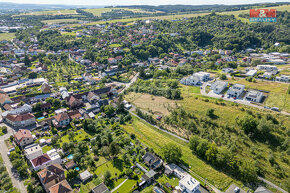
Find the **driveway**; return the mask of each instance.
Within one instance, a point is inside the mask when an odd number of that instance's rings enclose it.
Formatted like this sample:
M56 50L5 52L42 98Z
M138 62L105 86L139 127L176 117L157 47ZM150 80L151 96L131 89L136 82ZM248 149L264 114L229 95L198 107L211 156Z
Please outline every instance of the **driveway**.
M234 189L239 186L235 185L236 184L231 184L229 188L224 192L227 193L234 193ZM240 192L238 193L246 193L246 191L244 191L244 190L240 188Z
M16 187L22 193L27 193L26 188L23 182L20 178L17 172L12 167L12 165L8 156L7 155L8 149L5 143L5 140L9 138L13 133L14 132L13 129L5 124L1 123L0 126L7 126L7 134L4 135L0 137L0 152L3 159L3 162L7 169L9 175L13 184L13 187Z
M263 110L279 113L290 116L290 113L282 111L280 112L273 111L269 109L266 109L262 106L257 105L253 104L248 101L242 99L238 99L234 100L233 98L227 98L227 95L226 95L222 98L221 96L223 95L216 94L211 91L208 93L206 93L206 86L209 84L207 83L203 83L202 88L200 91L202 95L207 96L212 98L216 98L221 99L232 102L241 104L249 106Z

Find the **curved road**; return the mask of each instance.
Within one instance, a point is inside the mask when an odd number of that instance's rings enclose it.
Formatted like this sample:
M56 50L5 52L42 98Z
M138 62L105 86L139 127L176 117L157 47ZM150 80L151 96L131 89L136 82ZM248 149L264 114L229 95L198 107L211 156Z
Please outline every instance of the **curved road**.
M12 134L13 136L13 129L10 127L4 124L1 124L0 126L7 126L7 130L8 130L7 134L4 135L0 137L0 152L2 156L4 165L6 166L7 170L13 184L13 187L16 187L22 193L27 193L26 188L23 182L20 178L18 174L13 168L9 158L7 155L8 150L6 145L4 141L10 137Z

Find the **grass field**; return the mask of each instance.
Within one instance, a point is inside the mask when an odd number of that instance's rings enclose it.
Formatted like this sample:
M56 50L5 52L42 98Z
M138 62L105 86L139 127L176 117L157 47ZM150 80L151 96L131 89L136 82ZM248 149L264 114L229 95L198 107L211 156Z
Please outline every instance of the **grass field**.
M75 11L77 10L71 10L65 9L67 10L54 10L42 11L32 12L20 14L21 15L37 15L35 16L40 15L64 15L79 14Z
M74 19L57 19L53 20L42 20L42 23L49 24L65 23L80 22L80 20Z
M9 41L13 39L14 37L15 39L15 33L0 33L0 41L4 40L8 40Z
M153 13L155 12L151 12L144 10L140 9L136 9L122 8L98 8L96 9L85 9L84 11L94 14L96 16L101 16L102 13L111 12L113 10L117 10L115 9L119 10L121 9L124 10L129 10L136 13Z
M201 176L208 179L212 184L216 186L222 190L225 190L233 181L233 179L223 173L216 170L212 167L201 160L191 153L191 151L186 143L170 135L156 129L150 125L142 121L135 117L132 124L128 124L123 126L125 130L129 133L135 134L138 139L143 143L148 146L152 148L159 154L161 154L163 146L169 143L172 143L181 148L183 153L182 160L190 166L191 166L191 170L195 172ZM239 182L234 182L237 183Z

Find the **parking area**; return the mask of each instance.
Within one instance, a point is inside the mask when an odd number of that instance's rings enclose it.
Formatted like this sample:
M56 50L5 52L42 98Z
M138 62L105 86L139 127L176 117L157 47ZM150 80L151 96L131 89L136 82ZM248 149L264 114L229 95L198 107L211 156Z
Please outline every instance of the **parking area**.
M247 192L240 188L239 187L240 191L238 192L236 192L234 191L237 186L238 188L238 186L234 184L230 184L232 185L224 192L227 193L247 193Z

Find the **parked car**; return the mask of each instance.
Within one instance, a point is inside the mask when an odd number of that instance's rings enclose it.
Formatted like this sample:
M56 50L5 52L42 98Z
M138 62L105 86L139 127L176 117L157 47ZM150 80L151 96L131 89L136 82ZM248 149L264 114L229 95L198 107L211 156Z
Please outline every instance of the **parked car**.
M232 99L236 100L238 98L235 97Z
M159 116L155 119L159 121L162 119L162 116Z
M278 107L272 107L271 110L275 111L280 112Z
M237 186L234 190L235 193L239 193L240 192L240 188L238 187Z
M10 152L15 151L15 148L13 147L8 150Z
M224 95L223 95L220 97L224 98Z
M266 106L263 107L266 109L270 109L270 107Z

